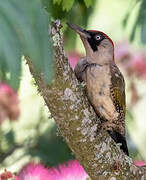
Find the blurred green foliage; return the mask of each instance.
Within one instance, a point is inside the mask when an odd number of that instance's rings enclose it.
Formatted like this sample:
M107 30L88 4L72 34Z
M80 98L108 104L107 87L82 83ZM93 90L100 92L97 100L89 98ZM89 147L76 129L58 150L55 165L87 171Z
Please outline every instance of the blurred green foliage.
M37 71L44 73L45 80L49 82L53 76L53 64L52 45L49 35L48 37L48 32L49 18L47 14L44 9L43 9L39 0L18 0L7 0L3 1L0 1L0 22L1 26L0 31L0 72L0 79L3 80L8 81L11 86L16 89L19 87L20 78L21 72L21 59L22 55L29 56L34 64Z
M6 165L8 166L13 164L19 162L20 158L20 156L11 160L7 163L5 160L10 157L13 156L13 153L18 151L20 148L22 152L21 155L21 159L25 159L25 157L27 157L31 156L30 160L39 157L39 161L42 161L45 165L50 166L59 165L57 164L65 162L70 159L74 158L70 150L60 135L58 135L56 127L54 123L50 126L50 122L43 115L34 125L31 129L31 127L27 128L23 127L23 134L28 131L26 130L32 131L32 129L34 129L33 136L28 134L29 135L21 139L21 141L18 141L16 134L15 136L15 131L16 131L14 127L11 127L11 129L7 131L2 129L4 129L5 128L1 128L0 137L0 167L2 167ZM42 125L42 124L46 126L45 130L41 131Z
M54 4L61 5L63 11L69 11L72 7L74 3L75 2L76 4L77 2L77 0L76 1L76 2L74 1L76 0L65 1L67 0L53 0L53 4L56 5ZM93 4L93 0L84 0L84 2L87 8L88 8Z
M129 19L131 15L131 12L135 7L139 5L139 6L136 18L134 22L130 37L130 41L134 41L135 35L136 37L136 33L139 29L140 31L140 39L143 44L146 44L146 1L144 0L133 0L135 1L131 1L131 4L128 11L127 12L123 21L123 25L124 27L128 25Z

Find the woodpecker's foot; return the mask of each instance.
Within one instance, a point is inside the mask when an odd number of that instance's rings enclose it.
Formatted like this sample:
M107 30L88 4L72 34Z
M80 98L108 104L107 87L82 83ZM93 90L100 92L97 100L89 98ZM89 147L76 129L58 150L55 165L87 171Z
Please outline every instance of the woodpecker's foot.
M83 81L82 83L81 81L80 88L83 90L81 91L85 91L86 84L87 83Z
M79 84L78 83L78 88L82 90L83 91L85 91L86 84L87 83L83 82Z
M117 125L108 121L104 122L102 122L102 130L110 130L108 131L115 129L117 129Z
M117 129L117 125L108 121L105 122L103 122L102 125L101 130L106 130L114 141L116 142L114 143L120 143L121 145L120 144L120 149L123 150L124 153L129 156L129 154L127 144L126 139L122 134L115 130L112 129Z
M120 149L123 150L124 153L128 156L129 156L128 148L127 145L126 138L122 135L116 131L107 130L109 131L107 131L111 137L116 143L120 143L121 145L120 144Z

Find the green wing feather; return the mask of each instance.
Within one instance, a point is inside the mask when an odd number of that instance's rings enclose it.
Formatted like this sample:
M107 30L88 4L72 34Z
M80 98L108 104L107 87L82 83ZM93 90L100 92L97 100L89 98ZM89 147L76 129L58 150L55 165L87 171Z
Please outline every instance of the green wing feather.
M125 117L122 118L125 118L126 107L125 96L125 84L124 79L120 71L116 65L112 65L111 68L111 89L110 87L111 91L111 96L115 105L116 109L119 113L122 113L120 114Z

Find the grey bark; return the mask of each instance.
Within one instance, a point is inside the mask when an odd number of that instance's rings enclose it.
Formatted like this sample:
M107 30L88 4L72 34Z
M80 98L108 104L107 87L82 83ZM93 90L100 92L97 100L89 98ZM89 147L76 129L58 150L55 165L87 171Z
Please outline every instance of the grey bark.
M51 30L54 49L55 69L55 78L52 83L48 85L44 82L42 78L43 74L37 74L30 59L26 57L30 70L38 86L39 90L45 101L62 135L66 141L68 145L85 170L92 180L131 180L142 180L146 179L146 173L144 169L137 167L132 163L132 159L126 156L125 155L109 136L105 130L101 130L101 126L100 121L97 117L93 109L90 105L88 101L84 91L80 84L77 80L69 64L63 48L63 41L62 36L60 32L60 24L58 20L52 24Z

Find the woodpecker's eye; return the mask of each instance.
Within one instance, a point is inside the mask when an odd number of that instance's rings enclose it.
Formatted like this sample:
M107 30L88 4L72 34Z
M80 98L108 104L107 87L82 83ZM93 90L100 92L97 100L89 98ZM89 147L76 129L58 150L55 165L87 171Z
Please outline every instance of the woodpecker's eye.
M101 40L101 36L100 35L96 35L95 38L97 40Z

